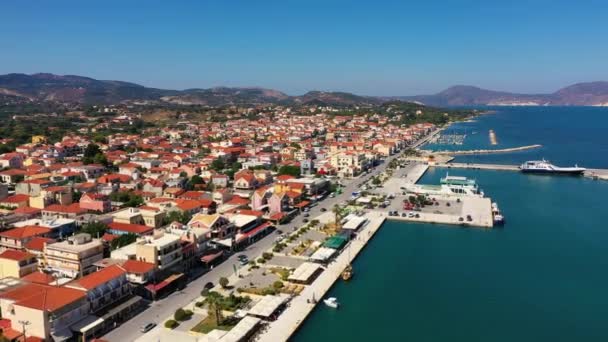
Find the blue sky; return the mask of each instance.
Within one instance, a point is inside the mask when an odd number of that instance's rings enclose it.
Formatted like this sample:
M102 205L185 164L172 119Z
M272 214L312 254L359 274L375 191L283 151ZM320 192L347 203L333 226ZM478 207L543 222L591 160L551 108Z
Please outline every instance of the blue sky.
M414 1L263 0L137 1L20 1L2 1L0 8L0 74L13 72L75 74L98 78L130 81L153 87L177 89L218 86L260 86L282 90L291 94L301 94L311 89L348 91L368 95L408 95L434 93L454 84L469 84L491 89L524 92L551 92L563 86L580 81L608 80L608 1L517 0L511 1L474 0Z

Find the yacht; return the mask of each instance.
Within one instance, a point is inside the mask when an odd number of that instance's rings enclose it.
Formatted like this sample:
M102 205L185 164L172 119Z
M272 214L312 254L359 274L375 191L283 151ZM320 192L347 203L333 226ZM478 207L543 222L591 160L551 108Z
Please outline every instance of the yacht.
M494 225L504 225L504 221L505 223L504 217L501 213L498 207L497 203L493 202L491 205L492 209L493 221Z
M464 177L446 175L446 177L440 179L440 185L429 185L411 184L405 187L405 189L412 193L430 195L466 196L480 197L484 197L484 193L478 186L475 181L475 180Z
M326 305L329 307L336 309L339 307L339 303L335 297L331 297L324 300L325 305Z
M527 161L519 166L521 171L527 173L533 173L564 174L579 175L583 174L586 170L586 168L579 167L576 165L573 167L559 167L552 164L548 161L543 159L544 160L531 161Z

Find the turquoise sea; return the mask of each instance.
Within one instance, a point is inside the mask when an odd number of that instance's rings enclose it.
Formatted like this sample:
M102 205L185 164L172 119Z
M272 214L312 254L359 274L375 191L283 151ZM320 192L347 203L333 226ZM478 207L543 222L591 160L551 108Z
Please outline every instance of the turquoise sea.
M443 145L429 144L424 148L439 150L499 149L538 144L542 144L543 148L506 154L460 156L455 159L460 162L516 164L518 165L527 160L540 159L544 158L558 165L567 166L577 164L590 168L608 168L608 138L605 133L608 128L608 108L594 107L486 107L492 113L475 118L473 122L456 123L446 131L450 133L467 134L463 145ZM489 139L489 133L491 129L495 131L499 145L491 145Z
M327 295L337 297L343 306L337 311L320 304L292 338L296 341L608 341L608 213L608 183L582 178L528 175L505 171L458 170L456 174L475 178L488 196L498 203L508 222L504 228L488 230L440 225L387 222L353 264L356 274L351 283L337 282ZM597 126L608 127L608 109L584 108L571 119L577 122L603 122L587 129L561 117L571 109L555 108L561 115L549 116L546 108L523 108L519 107L484 117L469 127L481 131L490 120L501 144L518 144L541 143L545 157L566 164L574 159L563 150L575 151L581 165L608 168L607 139L603 139ZM529 136L540 126L541 117L554 119L546 128L554 132L569 132L575 136L561 138L547 132L521 143L514 136ZM515 153L510 155L484 156L497 163L520 162L530 158ZM506 129L495 120L504 115L503 122L531 117L540 119L529 127L524 119L516 128ZM420 183L437 183L446 171L441 169L430 169ZM475 143L473 139L464 144Z

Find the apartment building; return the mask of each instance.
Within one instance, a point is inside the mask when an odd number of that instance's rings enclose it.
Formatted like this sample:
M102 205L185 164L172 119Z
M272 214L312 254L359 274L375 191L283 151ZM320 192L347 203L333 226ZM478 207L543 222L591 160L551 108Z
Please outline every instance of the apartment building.
M73 278L87 274L94 271L94 263L103 259L103 243L97 239L92 239L90 235L85 233L81 233L70 237L65 241L53 243L47 243L44 248L44 263L47 269L51 271L56 272L67 277Z
M0 278L10 277L21 278L36 271L38 266L38 263L35 255L24 251L9 250L0 253Z

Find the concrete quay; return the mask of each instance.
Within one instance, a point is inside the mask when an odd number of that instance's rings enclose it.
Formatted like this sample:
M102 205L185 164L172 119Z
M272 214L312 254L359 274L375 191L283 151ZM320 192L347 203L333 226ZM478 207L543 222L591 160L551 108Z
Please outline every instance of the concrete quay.
M465 197L459 197L461 202L460 210L455 212L447 210L442 206L440 210L436 210L432 212L424 212L426 211L414 212L420 217L400 216L390 216L386 218L390 220L423 223L431 223L488 228L493 228L493 219L491 203L491 198ZM446 196L439 199L439 202L452 203L452 208L458 208L455 202L455 198ZM404 211L400 208L396 210L400 213ZM465 219L470 215L471 221ZM439 207L429 207L435 209Z
M350 241L337 258L331 263L326 268L312 284L306 287L302 293L291 301L288 307L279 317L276 321L271 322L266 330L258 337L257 341L268 342L287 341L292 334L296 331L319 302L321 302L325 295L339 278L345 267L352 262L369 241L379 229L386 218L382 213L374 212L365 215L369 220L368 224L359 232L356 239ZM312 303L313 298L317 300L317 303Z
M431 166L442 168L447 168L470 169L475 169L492 170L515 171L519 171L519 167L516 165L491 164L483 164L461 163L438 163Z
M462 163L438 163L431 166L442 168L448 168L471 169L491 170L510 171L520 171L519 166L517 165L491 164L484 164ZM583 175L589 178L601 180L608 180L608 169L587 169Z

